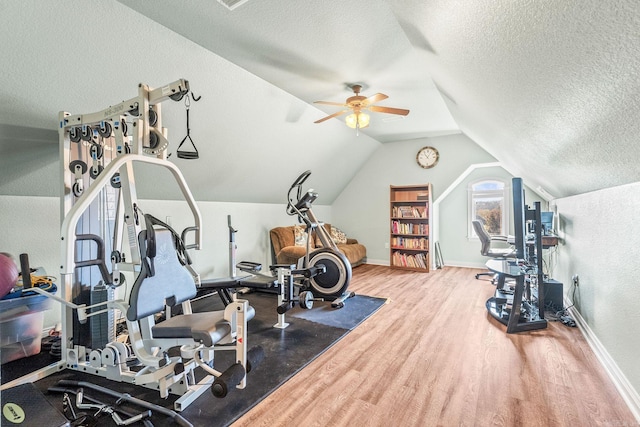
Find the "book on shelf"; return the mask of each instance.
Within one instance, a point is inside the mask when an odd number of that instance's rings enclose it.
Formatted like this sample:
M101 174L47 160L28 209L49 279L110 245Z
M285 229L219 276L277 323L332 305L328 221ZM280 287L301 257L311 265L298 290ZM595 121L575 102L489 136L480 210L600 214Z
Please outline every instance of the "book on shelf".
M410 223L402 222L398 220L392 220L391 225L391 229L392 233L397 234L407 234L424 235L428 235L428 224L419 223Z
M392 210L392 216L398 218L427 218L427 212L426 207L420 206L394 206Z
M417 268L423 269L427 269L427 264L426 255L423 253L413 254L409 254L398 251L393 253L393 265L395 266Z
M398 248L414 249L423 250L428 250L428 240L425 238L410 238L397 236L392 238L392 246Z

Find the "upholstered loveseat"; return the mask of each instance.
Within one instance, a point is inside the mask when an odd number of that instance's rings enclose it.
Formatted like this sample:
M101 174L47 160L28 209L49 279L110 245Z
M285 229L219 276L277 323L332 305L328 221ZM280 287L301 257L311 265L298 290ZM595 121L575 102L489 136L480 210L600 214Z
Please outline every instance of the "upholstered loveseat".
M298 260L305 255L306 247L306 243L303 225L277 227L270 230L270 236L273 259L274 263L283 264L297 264ZM338 229L328 224L324 224L325 229L330 233L339 250L345 255L353 267L362 264L366 261L366 247L353 238L348 238ZM317 236L313 233L311 241L310 250L321 248L322 244Z

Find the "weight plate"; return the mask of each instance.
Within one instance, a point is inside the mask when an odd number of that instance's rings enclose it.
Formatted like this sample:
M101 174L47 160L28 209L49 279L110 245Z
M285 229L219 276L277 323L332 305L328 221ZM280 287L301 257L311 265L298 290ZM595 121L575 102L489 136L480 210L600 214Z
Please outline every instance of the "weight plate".
M314 298L313 293L309 291L304 291L300 293L299 298L299 304L301 308L305 309L309 309L313 308Z

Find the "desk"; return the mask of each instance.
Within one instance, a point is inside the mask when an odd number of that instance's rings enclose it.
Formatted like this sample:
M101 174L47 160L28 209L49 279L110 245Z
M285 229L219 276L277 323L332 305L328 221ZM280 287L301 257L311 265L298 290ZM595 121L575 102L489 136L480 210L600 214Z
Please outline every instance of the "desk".
M558 237L553 235L542 235L542 245L544 249L551 247L553 247L558 245Z
M551 248L557 247L559 243L559 238L555 235L550 234L548 235L541 235L540 240L541 244L539 249L542 257L543 255L543 251ZM533 251L535 254L538 251L535 238L533 239L530 238L525 241L527 247L527 251ZM507 241L510 245L515 245L515 236L508 236ZM552 271L548 271L544 273L546 273L550 276L552 276ZM547 265L551 266L552 264L550 258Z
M557 246L559 241L557 236L553 235L542 235L541 240L543 248L546 249L550 247ZM515 244L515 236L507 236L507 243L511 244L511 245ZM535 241L533 240L527 240L526 243L528 245L534 245Z
M537 277L537 269L531 266L527 271L513 260L490 259L486 264L488 269L498 274L498 282L495 295L486 302L486 307L489 313L496 319L507 326L507 333L512 333L547 328L547 322L544 318L544 307L534 303L530 297L528 301L523 301L527 278L533 276ZM515 287L512 295L504 289L506 277L515 280ZM539 284L538 292L542 293L543 282ZM511 300L511 309L507 308Z

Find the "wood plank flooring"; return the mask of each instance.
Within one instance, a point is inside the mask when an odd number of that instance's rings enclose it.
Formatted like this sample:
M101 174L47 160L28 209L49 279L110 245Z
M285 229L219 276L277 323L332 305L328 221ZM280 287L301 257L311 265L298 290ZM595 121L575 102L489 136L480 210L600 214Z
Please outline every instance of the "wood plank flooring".
M587 426L638 426L637 422L599 363L578 329L553 322L544 330L506 335L504 326L486 314L485 303L495 288L487 281L474 279L478 270L448 267L426 274L400 271L381 266L364 265L355 269L350 289L357 293L389 298L389 303L237 421L233 426Z

